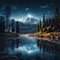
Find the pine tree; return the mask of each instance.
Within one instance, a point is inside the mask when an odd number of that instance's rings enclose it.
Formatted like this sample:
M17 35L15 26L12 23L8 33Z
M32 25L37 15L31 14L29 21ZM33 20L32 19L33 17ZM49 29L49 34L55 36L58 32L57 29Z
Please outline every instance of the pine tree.
M40 30L41 32L42 23L40 18L39 25Z
M17 20L16 25L16 33L19 33L19 22Z
M46 25L45 26L46 23L45 18L45 14L43 14L43 20L41 26L41 31L44 32Z
M45 26L45 14L43 14L43 29Z
M55 19L59 19L59 9L57 7L55 10L55 14L54 17L55 15Z
M0 18L0 30L1 34L3 32L5 32L5 24L4 17L2 15Z
M55 24L54 25L56 30L59 31L60 27L60 22L59 15L59 11L57 7L55 10L55 16L54 14L55 18Z
M11 25L12 28L12 32L15 32L15 20L13 18L11 23L12 27Z
M4 15L6 19L5 25L6 31L7 32L9 32L10 28L9 30L9 23L10 25L9 21L10 22L9 20L11 15L11 9L9 5L7 5L4 10Z
M40 23L38 21L37 28L37 32L41 31L40 30Z

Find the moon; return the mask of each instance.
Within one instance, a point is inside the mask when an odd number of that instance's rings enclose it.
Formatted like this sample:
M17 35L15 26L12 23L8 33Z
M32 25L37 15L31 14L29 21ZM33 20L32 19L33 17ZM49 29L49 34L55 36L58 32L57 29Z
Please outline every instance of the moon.
M31 18L34 17L30 14L28 14L27 17Z

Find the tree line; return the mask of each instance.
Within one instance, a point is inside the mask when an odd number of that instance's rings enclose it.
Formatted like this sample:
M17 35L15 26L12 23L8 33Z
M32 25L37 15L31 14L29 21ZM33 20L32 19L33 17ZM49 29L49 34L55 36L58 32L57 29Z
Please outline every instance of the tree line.
M6 6L4 9L3 13L0 17L0 33L9 32L19 33L20 32L19 29L20 29L19 26L19 21L15 21L14 19L10 19L11 14L11 10L10 6Z
M60 21L59 10L60 9L56 8L54 13L54 17L51 18L47 18L46 19L45 14L43 14L43 17L42 22L40 19L37 25L37 32L59 32L60 30Z

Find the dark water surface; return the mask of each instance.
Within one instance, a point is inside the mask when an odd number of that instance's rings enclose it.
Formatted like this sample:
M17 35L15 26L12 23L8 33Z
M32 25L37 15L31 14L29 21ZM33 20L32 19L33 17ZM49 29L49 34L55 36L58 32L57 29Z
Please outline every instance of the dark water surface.
M21 35L21 37L13 39L12 38L6 39L0 39L0 60L60 60L60 51L57 51L57 48L56 50L52 48L48 48L48 47L45 48L41 46L40 49L37 45L37 39L35 38L23 36L23 38ZM6 58L6 56L7 56L7 57Z

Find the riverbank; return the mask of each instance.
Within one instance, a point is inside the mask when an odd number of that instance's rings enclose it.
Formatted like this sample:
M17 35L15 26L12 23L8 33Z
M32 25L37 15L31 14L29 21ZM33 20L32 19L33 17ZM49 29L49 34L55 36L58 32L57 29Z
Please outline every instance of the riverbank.
M42 33L38 32L37 33L31 34L29 36L38 38L36 39L39 40L42 41L40 40L51 42L52 44L52 42L56 44L60 44L60 32L53 32L45 33L47 32Z
M8 33L4 32L6 33L0 33L0 38L12 38L19 37L20 34L16 33L12 33L6 32Z
M30 34L30 36L41 37L45 37L56 36L60 36L60 32L47 32L49 33L45 32L41 33L42 32L36 32L38 33Z

